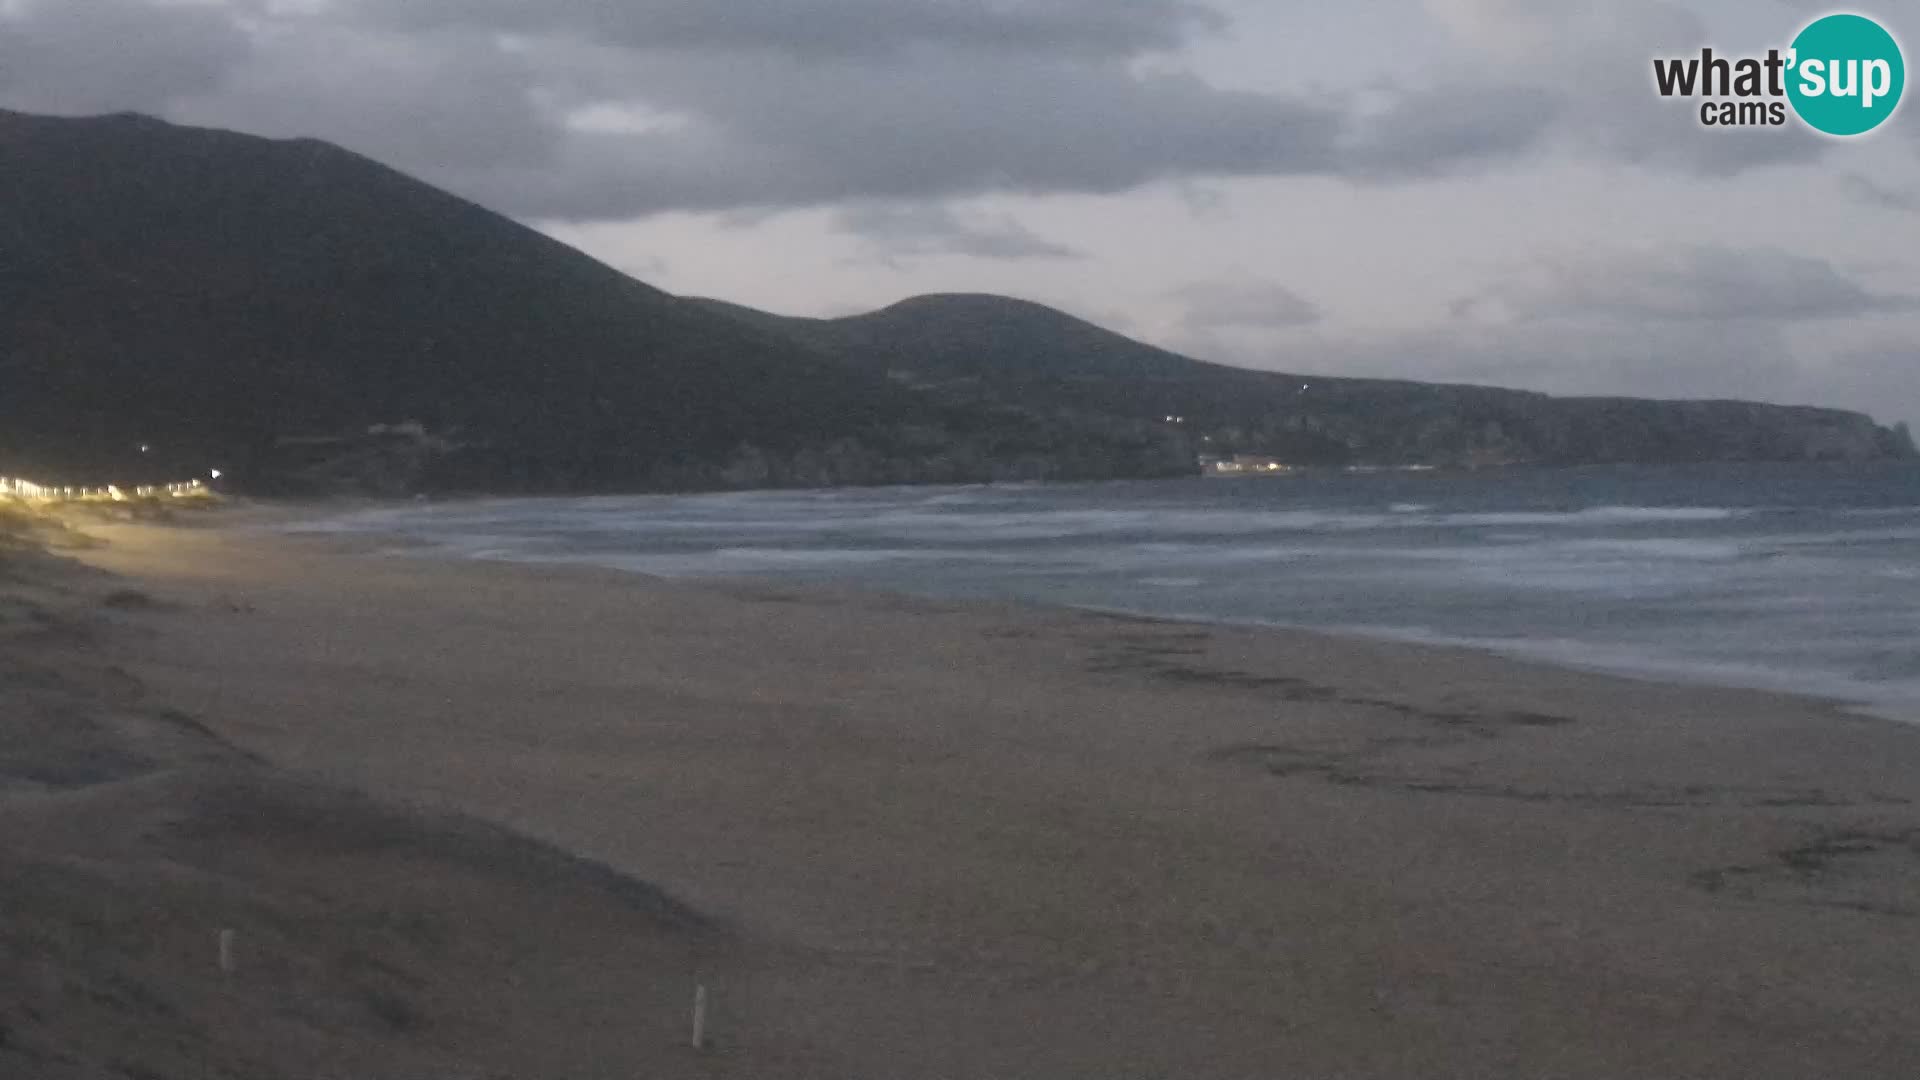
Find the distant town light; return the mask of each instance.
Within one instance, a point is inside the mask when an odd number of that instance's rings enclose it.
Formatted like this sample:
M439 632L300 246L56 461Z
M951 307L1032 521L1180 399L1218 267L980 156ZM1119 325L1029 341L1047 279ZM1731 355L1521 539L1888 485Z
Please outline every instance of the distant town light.
M151 448L150 444L144 443L139 444L139 450L142 454L146 454L150 452Z
M33 503L49 503L67 501L129 501L130 492L116 485L107 485L100 487L44 486L19 478L0 476L0 500L15 500ZM163 494L181 498L206 496L208 491L203 481L196 479L169 484L138 485L131 488L131 498L155 498Z

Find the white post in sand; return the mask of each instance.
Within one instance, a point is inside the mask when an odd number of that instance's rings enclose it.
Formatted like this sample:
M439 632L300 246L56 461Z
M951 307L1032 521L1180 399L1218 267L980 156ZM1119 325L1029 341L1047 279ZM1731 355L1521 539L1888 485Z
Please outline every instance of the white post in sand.
M704 984L696 983L692 1017L692 1031L691 1046L697 1050L704 1050L707 1003L707 991Z
M230 975L234 968L234 943L235 931L231 929L220 929L218 936L218 961L220 970L223 974Z

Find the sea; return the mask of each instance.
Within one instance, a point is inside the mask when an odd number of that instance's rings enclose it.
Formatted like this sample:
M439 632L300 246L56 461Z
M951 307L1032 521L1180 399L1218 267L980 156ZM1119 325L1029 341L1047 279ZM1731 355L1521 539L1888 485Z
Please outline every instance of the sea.
M1879 715L1920 723L1920 463L1867 465L1723 465L1450 471L1303 471L1279 475L1082 484L880 488L621 497L488 499L391 505L304 524L300 529L403 536L394 553L605 566L671 579L748 578L857 585L944 598L1006 598L1187 620L1310 628L1345 634L1472 647L1554 664L1677 681L1789 691L1842 700Z

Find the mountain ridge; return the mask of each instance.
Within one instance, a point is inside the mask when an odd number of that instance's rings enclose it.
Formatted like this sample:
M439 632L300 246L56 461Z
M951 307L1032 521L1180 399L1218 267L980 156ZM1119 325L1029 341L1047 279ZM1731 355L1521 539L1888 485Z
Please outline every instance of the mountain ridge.
M1912 444L1858 415L1803 407L1610 401L1577 405L1523 391L1316 376L1303 396L1289 375L1211 364L1147 345L1033 302L978 293L916 297L861 316L815 321L666 293L517 222L332 144L187 127L136 114L56 119L0 112L0 470L66 483L166 479L215 466L244 487L278 490L614 491L1192 475L1202 453L1261 453L1305 464L1481 464L1904 457Z
M1882 428L1864 413L1807 405L1783 405L1726 399L1666 400L1611 396L1565 397L1484 385L1267 371L1198 360L1136 340L1031 301L983 294L929 294L906 299L871 312L826 319L776 315L705 297L697 302L749 324L786 332L858 366L975 401L1013 402L1065 411L1098 411L1144 420L1177 416L1184 433L1217 456L1245 453L1310 465L1451 465L1640 463L1745 460L1865 459L1915 456L1905 427Z
M1152 438L1097 431L1057 434L1023 416L953 409L779 336L749 329L630 277L541 233L356 154L313 139L274 140L126 115L73 119L0 112L0 327L0 454L13 470L55 480L120 480L217 466L243 484L374 482L374 487L488 490L644 490L853 480L866 482L1106 475L1099 458L1153 453ZM393 433L432 432L431 443Z

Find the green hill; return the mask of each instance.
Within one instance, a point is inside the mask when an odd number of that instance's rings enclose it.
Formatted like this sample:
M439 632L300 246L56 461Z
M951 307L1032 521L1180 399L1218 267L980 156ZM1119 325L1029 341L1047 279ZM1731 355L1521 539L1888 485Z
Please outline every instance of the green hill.
M507 490L590 490L719 486L737 482L812 482L990 478L1012 461L1042 475L1101 475L1073 466L1140 447L1067 442L1016 415L955 410L883 379L647 286L539 233L342 149L312 140L280 141L178 126L135 115L58 119L0 112L0 418L0 471L72 480L157 478L217 465L254 487L306 480Z
M843 320L798 319L663 293L524 226L333 145L183 127L132 114L74 119L0 112L0 470L53 483L177 479L216 467L251 489L587 491L1190 475L1200 451L1272 454L1307 463L1471 463L1861 458L1910 453L1911 444L1854 413L1729 403L1565 401L1510 390L1267 374L1205 363L1142 344L1034 303L993 296L928 296Z
M1200 361L1142 343L1033 302L987 295L934 295L912 298L875 312L832 320L781 317L717 301L705 301L710 309L762 330L785 333L858 366L958 402L1010 404L1059 415L1095 414L1152 423L1179 416L1178 431L1202 452L1269 455L1304 464L1434 465L1640 463L1748 460L1862 460L1913 455L1905 431L1881 428L1864 415L1840 410L1724 401L1660 401L1620 398L1565 398L1497 388L1256 371Z

